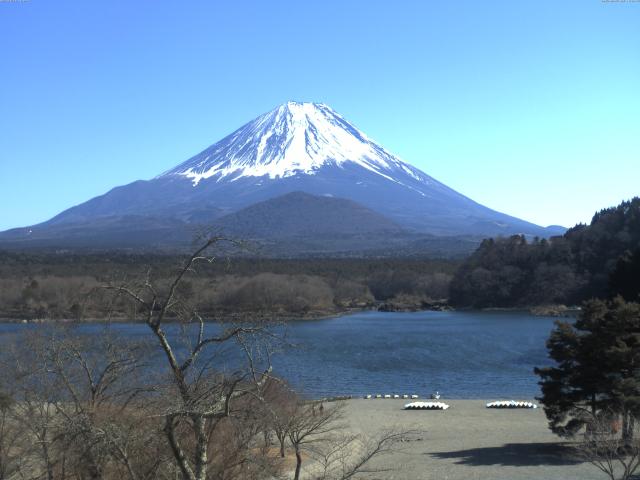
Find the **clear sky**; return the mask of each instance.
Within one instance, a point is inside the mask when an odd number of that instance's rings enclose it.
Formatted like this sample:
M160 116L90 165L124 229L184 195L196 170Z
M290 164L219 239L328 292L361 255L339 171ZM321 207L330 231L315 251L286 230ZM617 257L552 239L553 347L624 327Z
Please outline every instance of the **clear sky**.
M0 0L0 229L34 224L123 183L151 178L195 154L258 115L288 100L325 102L386 148L458 191L490 207L542 225L588 222L595 211L640 194L640 2L591 0L469 1L300 1L22 0Z

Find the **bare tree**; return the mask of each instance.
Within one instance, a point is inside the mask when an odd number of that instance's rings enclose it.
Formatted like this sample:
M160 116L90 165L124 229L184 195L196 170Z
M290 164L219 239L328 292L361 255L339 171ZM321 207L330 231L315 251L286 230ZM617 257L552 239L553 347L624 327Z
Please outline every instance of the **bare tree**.
M634 438L631 431L632 440L628 439L629 431L622 431L617 413L602 412L590 418L592 419L587 424L583 438L578 447L578 451L581 457L596 467L611 480L629 480L640 467L640 439ZM631 415L631 425L636 425Z
M225 240L217 236L209 239L188 258L164 291L152 282L150 274L141 285L113 285L108 288L128 298L135 303L162 351L168 370L168 381L165 385L167 398L172 400L164 406L162 414L164 421L163 430L183 480L207 480L210 461L210 433L221 419L234 416L234 403L244 396L262 397L260 390L272 370L268 364L259 375L255 369L254 358L248 356L249 368L225 375L222 368L216 368L210 348L235 342L245 349L250 337L254 337L265 331L261 326L241 325L231 326L214 334L207 334L204 320L195 308L180 293L180 288L187 274L193 273L197 262L212 262L215 258L207 256L208 249ZM183 328L183 342L170 337L165 330L165 321L170 318L179 321Z
M272 379L266 383L263 395L262 409L263 421L263 434L267 439L272 432L278 441L279 456L284 459L286 455L286 445L289 438L289 432L292 425L292 420L298 410L300 400L295 392L284 381L277 379ZM267 447L268 447L268 440L264 440Z
M287 428L288 436L296 455L296 466L294 474L294 480L299 480L303 459L303 453L319 450L319 445L333 440L335 435L345 426L339 423L343 419L344 404L338 402L326 408L322 402L312 402L308 403L299 403L295 411L291 414Z
M321 400L311 402L299 403L291 415L287 426L288 436L296 456L296 466L293 478L297 480L300 478L303 459L307 456L312 462L308 472L310 477L319 480L347 480L364 473L379 473L389 471L389 469L371 467L370 462L376 457L396 451L398 442L405 440L417 432L411 431L386 431L373 438L366 438L360 435L349 433L347 426L344 422L344 411L346 405L342 402L329 402L325 405Z
M331 441L327 442L312 450L312 455L319 466L319 473L315 476L316 480L347 480L365 473L379 473L388 472L393 469L381 467L373 467L369 464L373 458L398 451L398 443L406 440L416 432L412 431L397 431L392 430L379 433L378 437L367 439L359 435L342 433Z
M15 402L13 416L15 422L31 440L31 448L21 452L23 457L32 459L34 464L41 468L33 468L34 473L42 469L41 479L54 480L57 463L61 457L56 453L64 451L63 447L57 445L61 438L58 429L59 424L56 420L55 405L60 399L57 393L59 386L54 376L47 373L44 335L36 332L30 332L16 338L5 347L2 369L5 381L10 381L13 386L14 394L19 401Z
M23 465L23 461L22 454L26 439L22 431L19 427L13 420L12 412L15 405L14 399L4 392L0 391L0 480L11 479L20 471Z
M138 480L138 476L133 467L131 456L127 454L128 436L124 434L130 430L127 424L136 422L122 422L126 417L130 417L132 411L139 411L140 404L130 408L135 399L142 393L151 389L142 382L142 378L137 373L145 367L146 347L130 341L126 341L106 328L98 336L64 335L48 343L47 358L48 373L54 374L59 383L61 400L55 403L56 411L63 430L65 444L74 447L68 450L75 453L75 468L85 471L87 478L104 478L107 464L114 461L124 464L126 475L132 480Z
M60 479L71 478L109 478L115 476L132 480L158 478L156 474L167 457L168 450L159 439L160 430L150 418L140 395L150 390L136 372L142 368L146 349L138 342L132 342L113 334L108 327L96 335L79 335L72 330L49 327L44 333L30 332L18 339L18 347L7 357L5 351L3 372L12 376L16 399L13 411L13 420L27 436L31 447L21 451L22 458L31 460L30 478Z

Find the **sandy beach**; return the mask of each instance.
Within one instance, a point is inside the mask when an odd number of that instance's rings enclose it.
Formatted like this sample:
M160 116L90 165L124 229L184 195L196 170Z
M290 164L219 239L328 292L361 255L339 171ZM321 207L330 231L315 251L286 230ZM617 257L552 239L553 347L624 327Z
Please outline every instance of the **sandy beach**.
M536 409L498 410L485 408L486 400L443 400L451 406L447 411L407 411L402 409L407 400L379 399L355 399L346 401L346 419L353 431L371 435L382 429L421 430L414 440L401 443L401 450L375 460L371 466L393 468L389 472L367 474L358 478L373 479L496 480L536 480L551 479L578 480L603 479L602 473L590 464L581 462L572 455L570 445L548 431L545 415L541 408Z

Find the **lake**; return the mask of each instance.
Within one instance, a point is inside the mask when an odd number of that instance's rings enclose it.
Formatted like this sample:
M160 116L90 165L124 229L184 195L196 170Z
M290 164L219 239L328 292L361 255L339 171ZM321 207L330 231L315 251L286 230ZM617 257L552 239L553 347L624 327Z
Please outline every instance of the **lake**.
M286 338L295 345L273 356L274 372L284 377L300 390L313 397L374 394L419 394L423 396L438 390L446 398L532 398L540 394L533 368L550 364L544 344L553 326L554 318L534 316L520 312L428 312L407 313L367 312L322 320L291 322L286 328ZM111 326L129 337L148 335L146 325L124 323ZM33 327L33 325L0 324L0 334ZM86 332L101 331L103 326L92 324L81 327ZM167 331L175 330L175 326L168 326Z
M290 335L303 346L274 361L275 367L302 389L314 395L409 393L427 394L437 390L445 397L454 398L534 397L540 393L533 367L550 364L544 344L553 326L554 318L533 316L525 313L503 312L432 312L398 313L368 312L333 319L301 323L290 328Z

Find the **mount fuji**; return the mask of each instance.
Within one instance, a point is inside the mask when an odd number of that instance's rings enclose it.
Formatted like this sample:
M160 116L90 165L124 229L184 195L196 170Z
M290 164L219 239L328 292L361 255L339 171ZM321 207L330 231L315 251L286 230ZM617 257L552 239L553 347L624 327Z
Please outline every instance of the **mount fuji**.
M138 247L175 246L187 243L199 225L213 225L241 236L256 239L277 238L284 242L305 237L324 238L323 246L335 239L349 237L353 242L342 243L340 249L378 248L425 237L450 236L476 237L517 234L546 237L564 232L561 227L542 227L487 208L446 186L383 148L327 105L316 103L288 102L258 117L193 157L150 180L141 180L119 187L65 211L41 224L0 233L0 246Z

